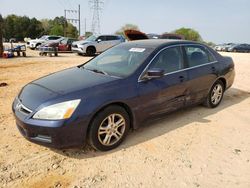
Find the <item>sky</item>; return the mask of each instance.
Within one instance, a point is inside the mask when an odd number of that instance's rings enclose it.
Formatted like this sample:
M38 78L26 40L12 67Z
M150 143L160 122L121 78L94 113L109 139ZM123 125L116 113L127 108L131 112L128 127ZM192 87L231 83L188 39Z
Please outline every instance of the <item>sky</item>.
M234 42L237 43L250 43L250 0L166 0L104 0L103 8L100 14L101 30L101 34L108 34L113 33L121 28L124 24L131 23L139 26L140 30L146 33L154 33L161 34L165 32L170 32L176 29L183 27L193 28L199 32L204 40L216 43ZM10 14L15 14L21 16L25 15L29 17L35 17L38 19L48 18L52 19L57 16L64 16L64 9L78 9L78 4L81 4L81 34L85 30L84 25L84 20L86 19L87 30L91 30L92 13L90 6L89 0L5 0L0 0L0 12L4 17ZM69 13L68 17L74 18L74 13Z

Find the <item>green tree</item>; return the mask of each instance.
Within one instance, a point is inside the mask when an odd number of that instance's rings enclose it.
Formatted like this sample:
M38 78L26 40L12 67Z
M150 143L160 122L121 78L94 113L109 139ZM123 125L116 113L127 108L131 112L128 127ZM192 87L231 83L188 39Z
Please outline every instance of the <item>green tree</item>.
M64 30L62 25L54 25L51 29L49 33L50 35L54 35L63 36L64 34Z
M33 19L30 19L30 22L28 26L25 35L24 33L24 37L36 38L41 36L44 31L43 27L41 22L35 18L31 18Z
M198 41L202 41L202 38L200 34L196 30L189 28L183 28L185 27L178 29L173 32L174 33L181 35L183 35L184 36L186 40Z
M8 39L13 38L17 38L18 40L22 40L26 37L28 37L35 38L40 36L43 31L42 25L40 21L39 21L35 18L30 19L30 18L26 16L20 17L22 16L10 15L5 18L5 20L4 37Z
M78 34L77 28L70 23L67 23L64 17L56 17L56 18L52 20L48 19L44 19L40 21L35 18L30 18L26 16L17 16L13 14L12 15L8 15L4 20L5 26L3 32L3 36L7 39L13 38L17 38L19 40L24 40L25 37L33 38L37 38L41 36L42 35L58 35L63 36L64 34L64 28L66 31L66 36L70 37L77 38Z
M49 21L49 24L48 24L50 28L49 33L51 35L55 35L64 36L64 28L66 31L66 37L76 38L78 37L78 33L77 28L70 23L67 22L64 17L56 17L53 21ZM66 29L65 27L66 25Z
M68 23L66 29L66 36L72 38L77 38L78 36L78 31L75 26L74 26L70 23Z
M127 30L138 30L139 31L140 30L138 26L133 24L125 24L125 25L121 27L118 31L115 32L115 34L124 36L125 38L124 34L124 31Z

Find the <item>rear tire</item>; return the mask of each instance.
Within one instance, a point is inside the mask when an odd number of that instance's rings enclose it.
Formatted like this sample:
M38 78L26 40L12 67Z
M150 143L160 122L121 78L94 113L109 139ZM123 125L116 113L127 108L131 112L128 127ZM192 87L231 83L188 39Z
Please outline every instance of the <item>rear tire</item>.
M94 56L96 52L96 51L95 47L91 46L89 47L87 47L86 51L86 55L89 56Z
M90 145L94 148L101 151L107 151L115 148L119 146L125 138L129 130L130 126L130 119L128 114L125 109L121 107L116 105L111 105L113 106L109 106L97 114L94 118L94 119L90 125L90 127L88 135L88 140Z
M204 105L210 108L214 108L218 106L221 102L223 98L225 89L225 85L224 84L221 80L217 80L213 85L210 90L208 95L205 101L204 100Z

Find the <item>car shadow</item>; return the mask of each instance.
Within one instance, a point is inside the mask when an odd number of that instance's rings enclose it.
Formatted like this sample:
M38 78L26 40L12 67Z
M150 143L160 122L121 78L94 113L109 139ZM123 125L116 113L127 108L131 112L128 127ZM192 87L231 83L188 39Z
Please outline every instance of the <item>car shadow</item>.
M73 158L81 159L92 158L100 156L109 154L121 150L125 150L128 148L150 140L182 127L189 124L194 122L207 124L211 121L207 118L211 115L215 114L223 110L238 104L250 97L250 92L248 92L234 88L230 88L225 94L223 100L220 105L216 108L212 109L204 107L200 105L183 109L166 115L162 115L162 116L156 119L149 121L143 125L138 129L130 132L122 145L115 149L107 152L102 152L96 151L89 146L85 146L80 149L70 149L64 150L50 149L53 151L61 155Z

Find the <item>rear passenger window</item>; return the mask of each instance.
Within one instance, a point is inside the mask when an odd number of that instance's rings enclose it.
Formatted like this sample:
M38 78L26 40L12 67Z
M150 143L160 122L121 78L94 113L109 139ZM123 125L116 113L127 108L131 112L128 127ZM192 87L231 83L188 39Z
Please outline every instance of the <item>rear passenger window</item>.
M119 39L115 36L106 36L106 39L109 41L113 40L117 40Z
M186 46L185 49L187 56L189 67L192 67L201 65L215 61L215 60L211 53L204 48L205 47L199 46Z
M181 51L180 47L171 47L173 48L168 48L159 53L155 59L154 59L149 68L156 68L163 69L164 71L164 73L168 73L180 70L181 69L182 69L183 60Z

